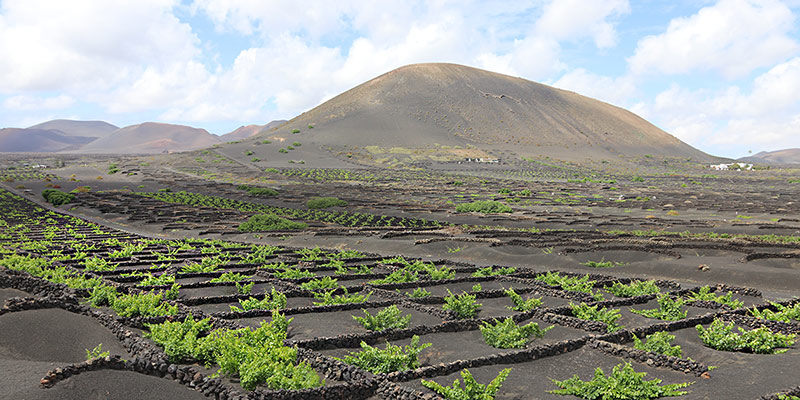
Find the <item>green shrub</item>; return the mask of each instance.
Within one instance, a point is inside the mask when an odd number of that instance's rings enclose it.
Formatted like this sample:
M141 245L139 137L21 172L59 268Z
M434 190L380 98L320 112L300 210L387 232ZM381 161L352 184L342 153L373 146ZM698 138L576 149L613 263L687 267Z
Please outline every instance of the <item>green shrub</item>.
M444 297L445 303L442 309L453 311L459 319L472 318L476 316L478 311L482 305L476 301L476 296L465 292L459 295L455 295L447 288L448 296Z
M532 310L538 307L542 304L541 298L536 298L532 297L526 300L524 300L522 296L514 291L512 287L503 292L511 299L515 306L508 306L507 308L511 310L524 312Z
M250 217L247 221L240 224L237 229L241 232L256 232L273 231L296 230L302 230L308 227L306 223L292 221L285 218L270 214L257 214Z
M91 271L95 272L100 271L113 271L117 269L118 264L109 262L103 258L95 257L91 257L89 258L85 258L82 262L83 266L86 271Z
M480 283L476 283L476 284L472 286L471 291L474 292L481 292L482 290L482 286Z
M592 294L595 300L603 300L603 297L601 293L594 293L593 288L595 281L589 279L589 275L587 274L581 278L562 275L557 272L548 272L548 273L537 275L534 279L545 283L552 286L558 286L565 290L581 292L589 294Z
M283 279L297 279L311 277L317 276L313 272L306 270L302 270L298 268L285 267L283 271L276 271L272 273L277 277Z
M640 350L652 352L669 356L682 357L682 348L678 345L672 346L671 342L675 339L675 336L665 331L660 331L646 336L646 342L644 342L636 336L633 337L634 341L634 347Z
M278 195L278 192L276 190L269 188L249 186L250 185L238 185L237 189L245 191L252 196L257 197L269 197Z
M440 280L451 279L455 278L455 272L453 269L446 266L442 266L441 268L437 268L431 264L425 271L428 275L430 280Z
M800 302L791 307L785 306L774 302L770 302L771 305L776 308L777 311L766 309L760 311L757 309L751 309L750 314L757 318L785 322L800 321Z
M356 353L352 353L344 357L343 361L349 364L357 366L373 373L388 373L397 371L410 370L419 368L418 356L420 352L431 345L431 343L419 344L420 339L418 335L413 335L410 345L401 347L387 343L386 348L382 350L371 346L362 341L361 344L362 351Z
M788 349L779 349L791 346L794 344L795 335L786 335L779 333L774 333L768 328L763 326L759 328L748 331L738 327L739 334L733 332L733 323L725 324L721 319L715 319L709 327L705 328L701 325L695 326L700 338L707 347L722 351L744 351L759 354L776 354L785 352Z
M354 316L353 317L358 323L368 330L373 331L379 331L387 329L404 329L409 326L411 318L410 314L403 316L401 311L396 305L392 305L378 312L375 316L371 315L367 310L363 309L362 310L365 315L364 317Z
M324 276L326 277L311 280L307 282L299 284L302 288L307 290L328 289L334 289L338 287L338 280L328 276Z
M96 358L104 358L110 356L110 352L108 351L102 351L102 342L92 349L93 350L86 349L86 361Z
M108 285L103 285L92 288L88 300L89 304L95 307L110 305L117 296L117 291L115 287Z
M487 277L492 276L513 274L517 270L513 267L494 267L496 268L491 267L480 268L471 274L474 277Z
M214 354L221 373L239 376L241 386L247 390L254 390L258 384L264 384L271 389L301 389L321 386L324 382L319 376L305 361L297 363L297 350L293 347L287 347L283 343L286 338L287 328L292 319L287 319L281 314L274 311L271 323L262 322L260 327L254 330L249 329L231 330L219 330L212 332Z
M546 332L555 326L551 326L541 330L536 322L531 322L523 326L518 326L511 317L508 317L502 321L494 320L494 324L484 321L480 327L485 343L493 347L502 349L515 348L524 348L532 337L540 338L544 336Z
M463 388L458 378L454 381L451 387L441 385L434 381L422 380L421 384L427 388L441 395L448 400L493 400L501 386L511 372L511 368L505 368L489 384L485 385L477 383L470 371L465 369L460 372L462 378L464 382Z
M620 310L615 309L599 308L599 305L590 306L584 303L578 305L574 304L569 304L574 317L581 319L601 322L607 324L607 332L613 332L623 328L615 322L621 317Z
M139 282L137 286L150 286L171 285L175 283L175 275L167 274L163 274L156 276L148 273L145 274L143 279Z
M236 284L237 293L242 294L250 294L255 284L255 282L251 282L243 285L236 281L235 286Z
M287 298L285 294L278 292L273 287L270 293L265 292L263 298L259 300L259 299L252 297L240 301L241 308L234 306L230 306L230 310L233 312L239 312L239 313L255 309L274 310L285 308L287 303Z
M144 324L148 331L144 335L163 348L171 362L189 362L196 361L207 364L213 360L213 350L203 338L212 328L209 318L196 321L190 313L182 322L172 322L168 321L158 324Z
M432 293L424 288L418 287L411 292L406 293L406 297L407 296L411 298L422 298L429 297Z
M75 200L75 195L70 193L66 193L56 189L46 189L42 191L42 197L48 202L57 207L71 202Z
M639 296L659 293L660 289L654 280L649 280L647 281L634 281L627 285L617 282L613 282L611 286L607 286L603 289L610 293L620 297L634 297Z
M561 395L572 395L586 400L601 399L639 400L656 399L662 397L671 397L684 395L689 392L677 390L690 386L693 382L689 382L660 386L662 380L656 378L649 381L645 380L647 372L635 372L630 363L625 363L614 366L610 376L606 377L601 367L595 370L594 378L589 381L582 381L577 374L569 379L561 381L555 380L552 381L562 389L550 391L550 393Z
M620 262L615 262L602 260L600 261L590 261L580 264L588 267L597 268L609 268L621 266L625 265L625 263Z
M675 321L683 319L687 317L687 311L682 308L685 302L682 298L673 299L668 295L659 295L657 299L659 305L659 309L646 309L642 310L630 309L631 312L637 314L650 318L658 319L668 321Z
M366 294L358 293L349 293L346 288L342 288L345 293L338 295L332 295L336 290L332 290L324 292L315 292L314 296L318 301L312 303L316 306L320 306L342 304L354 304L367 302L372 293L371 291Z
M163 294L150 292L149 293L131 294L121 294L116 296L110 304L112 309L119 315L125 317L138 317L136 316L149 317L172 315L177 314L177 306L168 304L162 302Z
M293 134L301 133L300 132L300 130L298 129L294 129L290 132Z
M719 296L711 292L711 288L708 285L703 287L699 288L697 292L691 293L688 297L689 301L711 301L728 306L733 309L737 309L743 307L743 303L738 300L732 299L733 292L729 292L725 295Z
M476 212L488 214L491 213L509 213L514 210L510 207L497 201L483 201L479 200L474 202L458 204L456 207L456 212Z
M369 283L375 285L395 283L415 282L419 280L418 273L404 269L395 271L385 277L384 278L370 281Z
M323 209L333 207L342 206L346 206L347 202L339 199L335 197L313 197L306 202L307 208L312 209Z

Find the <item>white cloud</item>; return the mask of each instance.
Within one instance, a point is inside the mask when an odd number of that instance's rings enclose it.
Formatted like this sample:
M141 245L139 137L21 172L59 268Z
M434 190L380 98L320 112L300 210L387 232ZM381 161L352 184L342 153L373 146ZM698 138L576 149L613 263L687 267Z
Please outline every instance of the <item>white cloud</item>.
M39 97L27 95L20 95L9 97L3 101L3 107L12 110L22 111L33 110L54 110L65 109L75 104L75 100L71 97L63 94L51 97Z
M572 40L584 37L592 37L597 47L609 47L616 44L616 32L611 19L630 13L630 7L627 0L554 0L544 7L543 14L536 24L536 29L539 34L558 40Z
M728 78L742 77L756 68L773 65L795 54L800 47L792 37L795 19L791 10L778 0L721 0L715 5L703 8L692 16L672 19L665 33L640 39L634 55L628 59L632 71L640 75L656 72L668 74L679 74L697 70L721 71Z
M595 74L585 69L579 68L565 74L552 84L553 86L564 89L573 91L580 94L597 99L619 106L624 106L637 92L635 81L631 76L625 76L614 78Z
M736 86L731 86L718 91L692 90L675 85L657 95L652 103L637 107L641 114L652 119L671 133L690 144L742 157L742 149L746 147L755 151L800 146L800 91L795 90L800 83L800 56L773 67L754 79L751 90L747 92Z
M168 68L177 60L186 60L198 56L197 41L189 25L180 22L172 13L175 0L116 1L112 2L84 0L68 1L20 0L4 0L0 12L0 69L0 91L8 93L32 90L106 90L125 80L135 77L148 68Z

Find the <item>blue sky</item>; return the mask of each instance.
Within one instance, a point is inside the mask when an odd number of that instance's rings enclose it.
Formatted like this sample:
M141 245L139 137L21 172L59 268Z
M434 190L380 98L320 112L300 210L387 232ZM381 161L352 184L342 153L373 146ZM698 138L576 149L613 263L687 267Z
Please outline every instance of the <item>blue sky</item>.
M800 0L650 1L646 0L412 1L335 1L193 0L84 1L0 0L0 126L26 127L53 118L104 120L122 126L148 121L188 124L220 135L242 125L288 119L364 81L402 65L419 62L453 62L513 75L585 94L631 110L692 145L716 155L738 157L763 150L800 147Z

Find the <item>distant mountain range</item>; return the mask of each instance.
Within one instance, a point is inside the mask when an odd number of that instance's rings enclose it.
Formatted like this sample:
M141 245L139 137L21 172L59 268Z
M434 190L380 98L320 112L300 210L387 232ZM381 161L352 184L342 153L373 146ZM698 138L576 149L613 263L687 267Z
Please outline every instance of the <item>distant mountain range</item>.
M800 148L793 148L789 149L785 149L767 152L763 151L747 157L740 158L739 161L744 161L754 163L786 164L800 164Z
M273 121L265 125L252 125L244 126L224 135L219 136L211 134L205 130L182 125L148 122L121 128L103 121L82 121L59 119L45 122L26 128L8 128L0 129L0 152L27 152L40 153L69 152L103 154L151 154L195 150L231 141L242 140L284 123L286 121Z

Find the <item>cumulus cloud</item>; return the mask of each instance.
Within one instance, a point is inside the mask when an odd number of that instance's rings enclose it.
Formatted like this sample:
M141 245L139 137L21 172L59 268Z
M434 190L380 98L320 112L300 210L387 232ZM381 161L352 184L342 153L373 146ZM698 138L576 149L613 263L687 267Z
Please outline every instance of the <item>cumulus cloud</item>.
M45 90L107 90L149 68L168 68L177 60L193 59L198 53L198 42L189 25L180 22L172 13L175 1L169 0L144 0L111 2L84 0L71 1L7 0L0 3L0 63L0 92L11 93L18 91Z
M582 68L578 68L567 73L551 84L554 86L563 89L569 90L619 106L625 106L628 101L635 96L637 91L635 79L628 75L615 78L599 75Z
M755 150L772 150L777 147L800 147L800 97L800 92L794 90L800 82L800 57L796 57L772 68L754 79L751 90L746 91L737 86L732 86L715 91L705 90L692 90L675 85L657 95L652 103L637 107L639 112L657 122L669 132L691 144L728 154L737 153L741 157L743 147Z
M792 36L795 18L791 10L778 0L722 0L712 6L703 8L691 16L672 19L665 33L646 37L639 41L635 53L628 59L632 72L639 74L659 73L670 74L679 74L697 70L719 71L728 78L742 77L756 68L773 65L790 57L797 52L800 46Z
M627 0L607 0L603 1L589 0L560 0L551 2L545 6L543 14L536 24L536 31L543 35L559 40L569 40L591 36L598 47L609 47L616 44L616 34L613 19L629 13L630 7Z
M57 110L67 108L75 104L75 100L71 97L63 94L51 97L41 97L26 95L11 96L3 101L3 107L12 110L22 111L35 110Z

